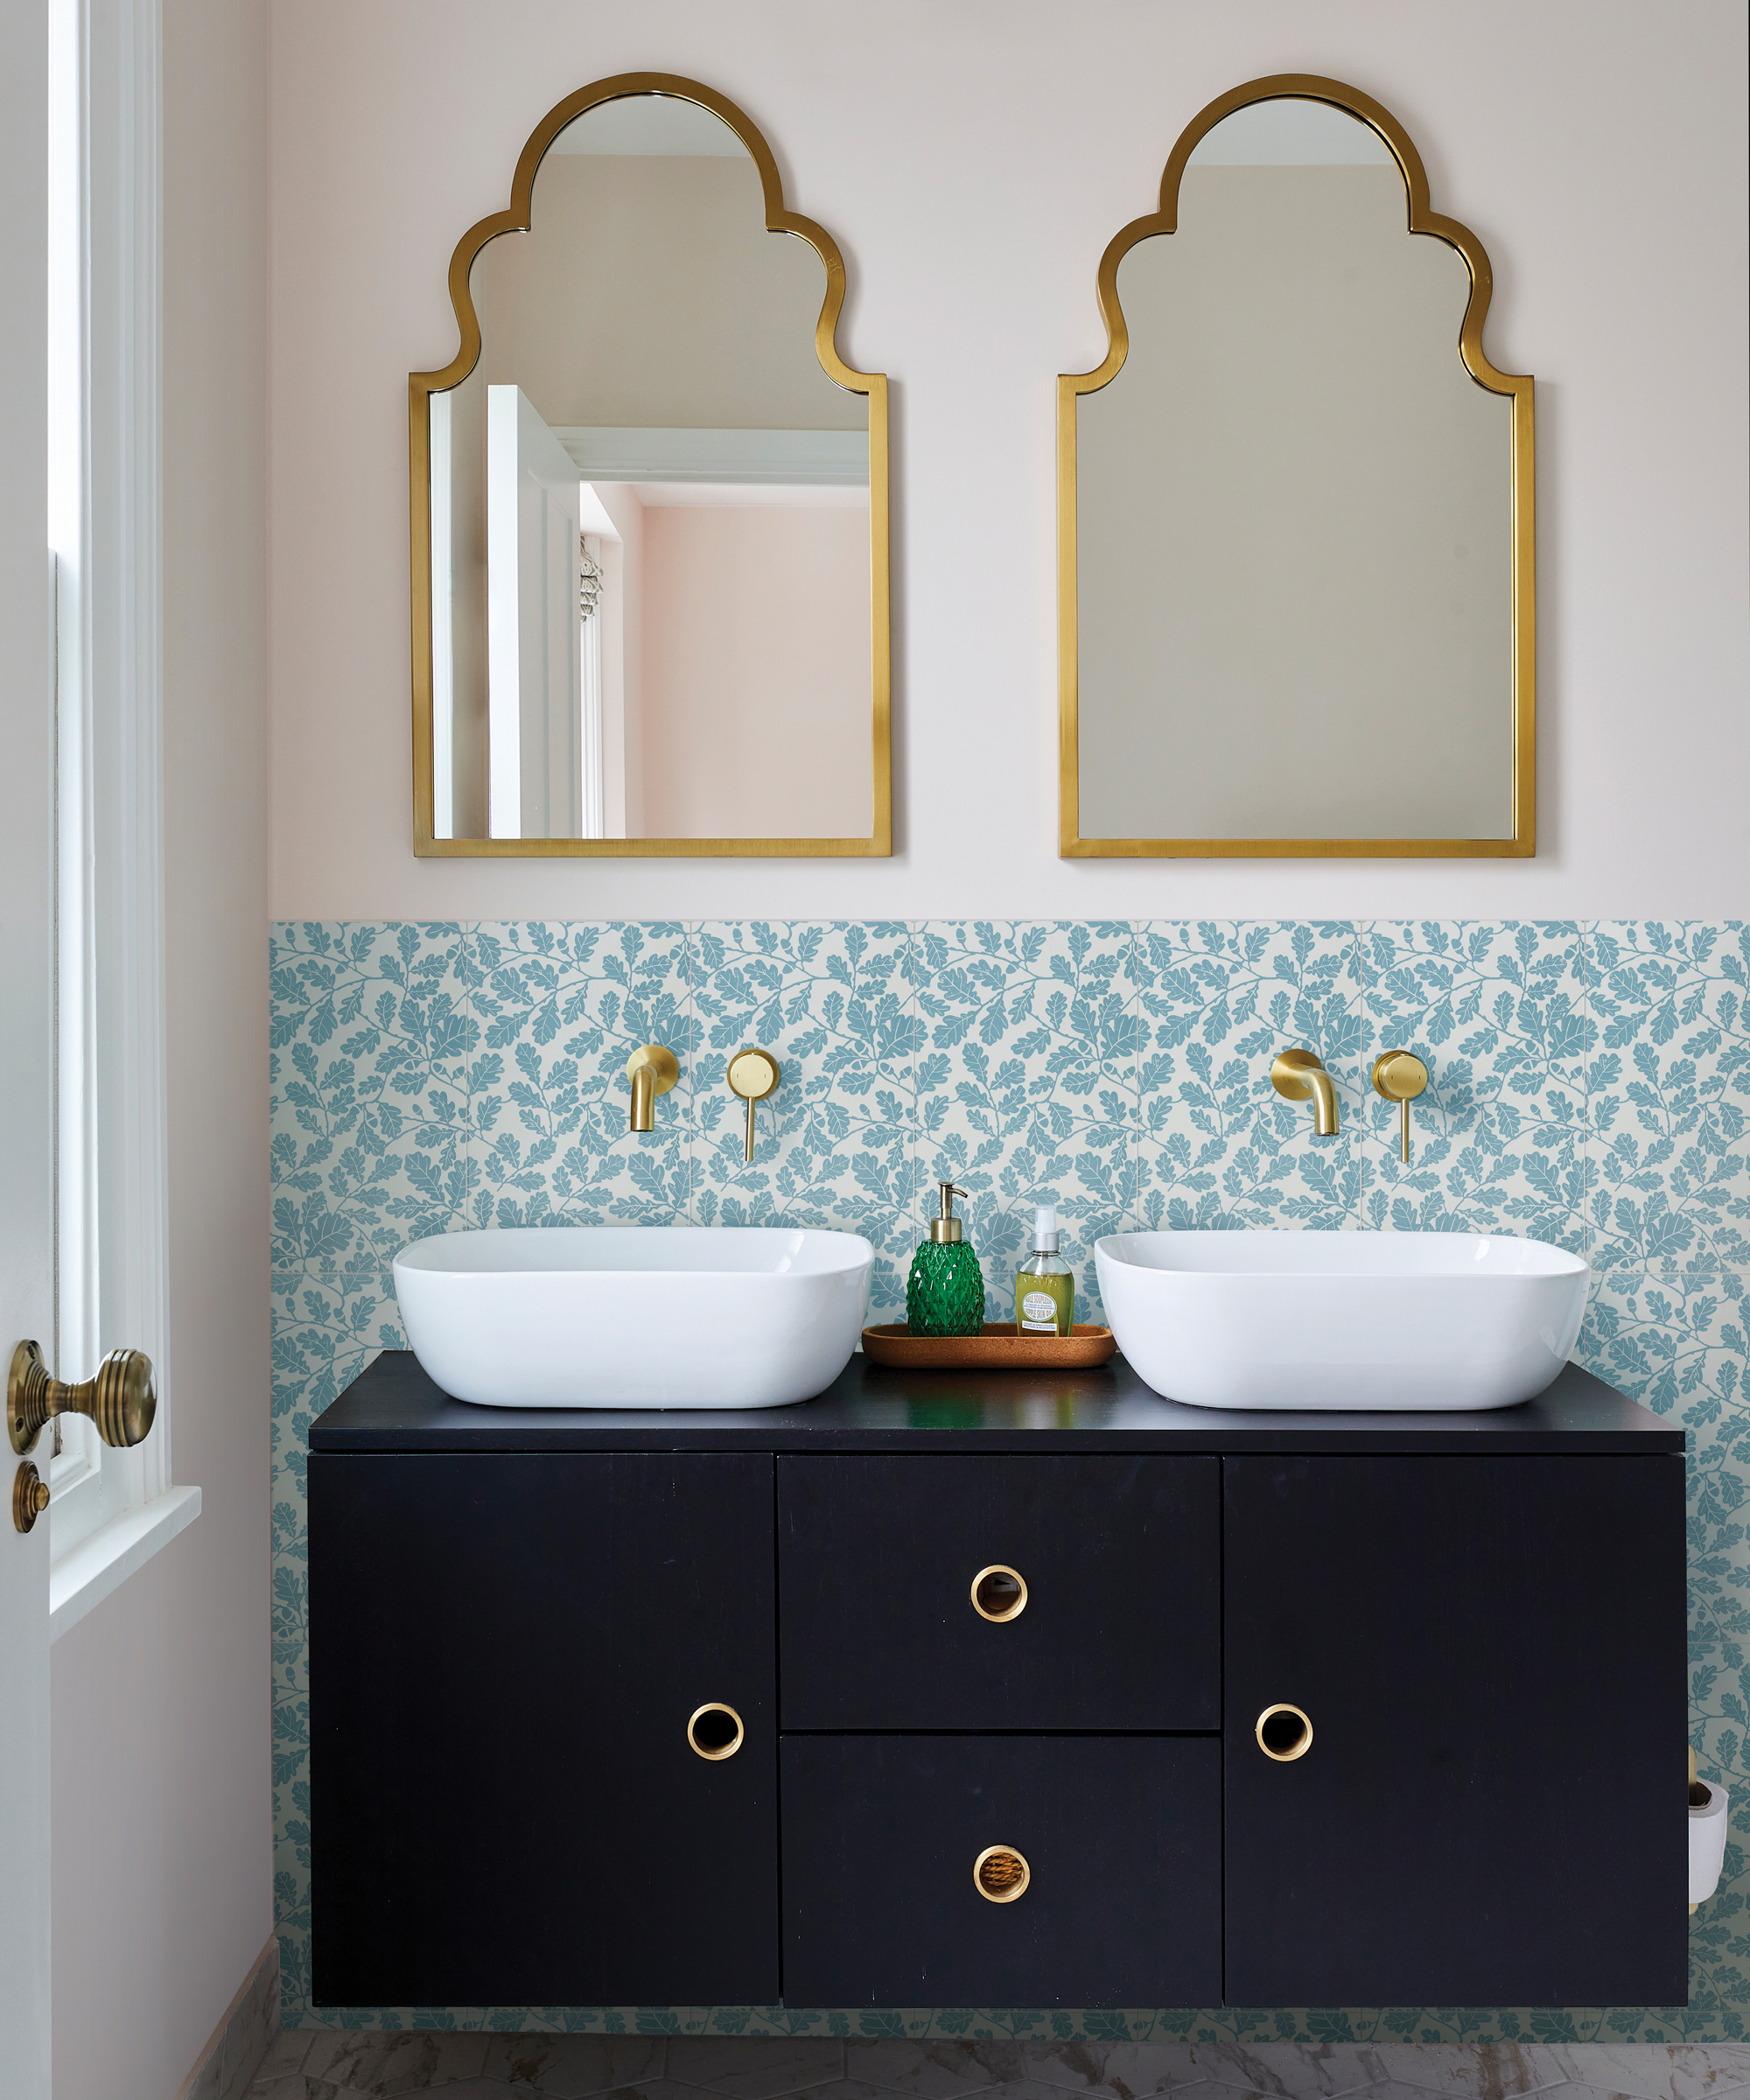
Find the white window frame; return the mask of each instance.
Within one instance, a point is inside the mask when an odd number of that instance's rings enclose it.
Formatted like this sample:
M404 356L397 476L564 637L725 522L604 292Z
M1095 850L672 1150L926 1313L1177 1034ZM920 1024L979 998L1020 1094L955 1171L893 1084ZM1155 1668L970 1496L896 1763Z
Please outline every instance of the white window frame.
M86 1378L109 1347L138 1347L152 1359L159 1404L153 1432L134 1451L107 1450L84 1421L69 1421L51 1459L51 1639L58 1637L199 1514L200 1490L172 1487L170 1360L162 692L160 289L162 164L160 0L47 0L50 22L50 531L56 582L57 724L57 1376Z

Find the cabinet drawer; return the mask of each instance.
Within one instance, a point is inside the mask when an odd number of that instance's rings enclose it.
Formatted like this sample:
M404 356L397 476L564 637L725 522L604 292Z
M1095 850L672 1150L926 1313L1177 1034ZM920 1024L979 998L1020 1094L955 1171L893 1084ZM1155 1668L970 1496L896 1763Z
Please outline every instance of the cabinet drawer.
M1215 1738L803 1737L780 1739L785 2003L801 2006L1214 2005L1222 2002L1220 1747ZM1004 1901L980 1894L974 1865L993 1847L997 1894L1016 1887L1019 1877L1008 1855L1026 1862L1026 1886Z
M1220 1460L1198 1456L780 1456L779 1468L781 1726L792 1730L1196 1730L1219 1727ZM990 1567L1012 1572L990 1578L975 1606L975 1579Z

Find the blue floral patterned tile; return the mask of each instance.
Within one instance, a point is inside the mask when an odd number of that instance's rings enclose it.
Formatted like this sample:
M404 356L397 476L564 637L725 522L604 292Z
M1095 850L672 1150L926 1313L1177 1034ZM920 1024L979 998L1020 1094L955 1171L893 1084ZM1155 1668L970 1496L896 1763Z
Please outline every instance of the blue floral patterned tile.
M471 1118L475 1182L470 1222L480 1226L685 1222L690 1203L689 1110L696 1077L686 935L679 922L524 922L480 924L468 934L465 953L479 1035L471 1066ZM654 1041L674 1050L681 1068L676 1086L656 1101L653 1132L632 1133L626 1060L636 1048Z
M1594 1027L1589 1075L1592 1159L1587 1203L1594 1265L1684 1274L1750 1262L1750 928L1742 923L1606 921L1588 929L1586 960Z
M877 1322L903 1317L905 1273L912 1246L908 1216L914 1135L914 1041L917 1026L909 932L903 921L825 922L701 922L690 934L697 1024L693 1116L693 1220L701 1224L782 1223L860 1232L877 1250L868 1317ZM754 1159L745 1160L746 1105L727 1088L727 1062L747 1046L771 1051L781 1071L777 1090L756 1107Z
M1076 1320L1101 1319L1093 1242L1124 1224L1130 1208L1130 1154L1137 1106L1138 1031L1135 1011L1132 929L1126 922L927 921L916 929L922 1018L918 1067L920 1140L913 1214L913 1245L935 1206L935 1183L950 1179L971 1192L961 1208L984 1271L988 1320L1014 1319L1013 1273L1032 1247L1035 1207L1056 1205L1063 1256L1076 1272Z
M1384 1229L1503 1232L1544 1239L1578 1253L1586 1252L1586 1049L1589 1026L1578 925L1570 921L1374 921L1362 928L1368 1014L1367 1069L1387 1049L1410 1049L1429 1067L1429 1088L1412 1107L1412 1161L1400 1162L1398 1110L1368 1088L1365 1223Z
M1348 922L1153 921L1138 928L1137 954L1141 1031L1139 1138L1131 1214L1138 1228L1346 1228L1357 1222L1361 1199L1362 1003L1355 930ZM1289 1102L1275 1093L1270 1074L1275 1055L1297 1046L1319 1054L1337 1088L1342 1130L1334 1138L1314 1136L1312 1102Z
M304 924L276 928L270 948L273 1374L273 1768L276 1914L281 1918L283 1992L295 2002L307 1992L309 1810L307 1755L305 1452L309 1424L383 1347L404 1347L388 1267L406 1242L468 1222L467 1101L471 1026L460 958L463 930L456 925Z

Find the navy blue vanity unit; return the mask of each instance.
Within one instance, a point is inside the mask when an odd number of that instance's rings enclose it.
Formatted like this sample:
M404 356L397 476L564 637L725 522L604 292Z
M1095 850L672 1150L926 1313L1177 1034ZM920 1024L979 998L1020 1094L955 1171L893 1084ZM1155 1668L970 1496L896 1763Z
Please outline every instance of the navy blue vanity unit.
M1573 1366L1536 1402L1485 1414L1211 1413L1160 1401L1123 1363L1068 1375L885 1372L860 1357L814 1403L753 1413L497 1410L449 1400L406 1353L383 1354L313 1425L309 1474L314 1998L319 2005L732 2004L824 2006L1682 2004L1686 1997L1684 1436Z

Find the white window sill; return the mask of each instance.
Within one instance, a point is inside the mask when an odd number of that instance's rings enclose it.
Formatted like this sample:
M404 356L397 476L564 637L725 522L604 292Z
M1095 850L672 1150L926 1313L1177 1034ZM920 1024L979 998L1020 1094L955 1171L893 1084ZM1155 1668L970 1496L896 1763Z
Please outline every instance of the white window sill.
M142 1504L125 1509L50 1567L50 1639L52 1642L74 1626L196 1518L201 1507L199 1488L172 1488Z

